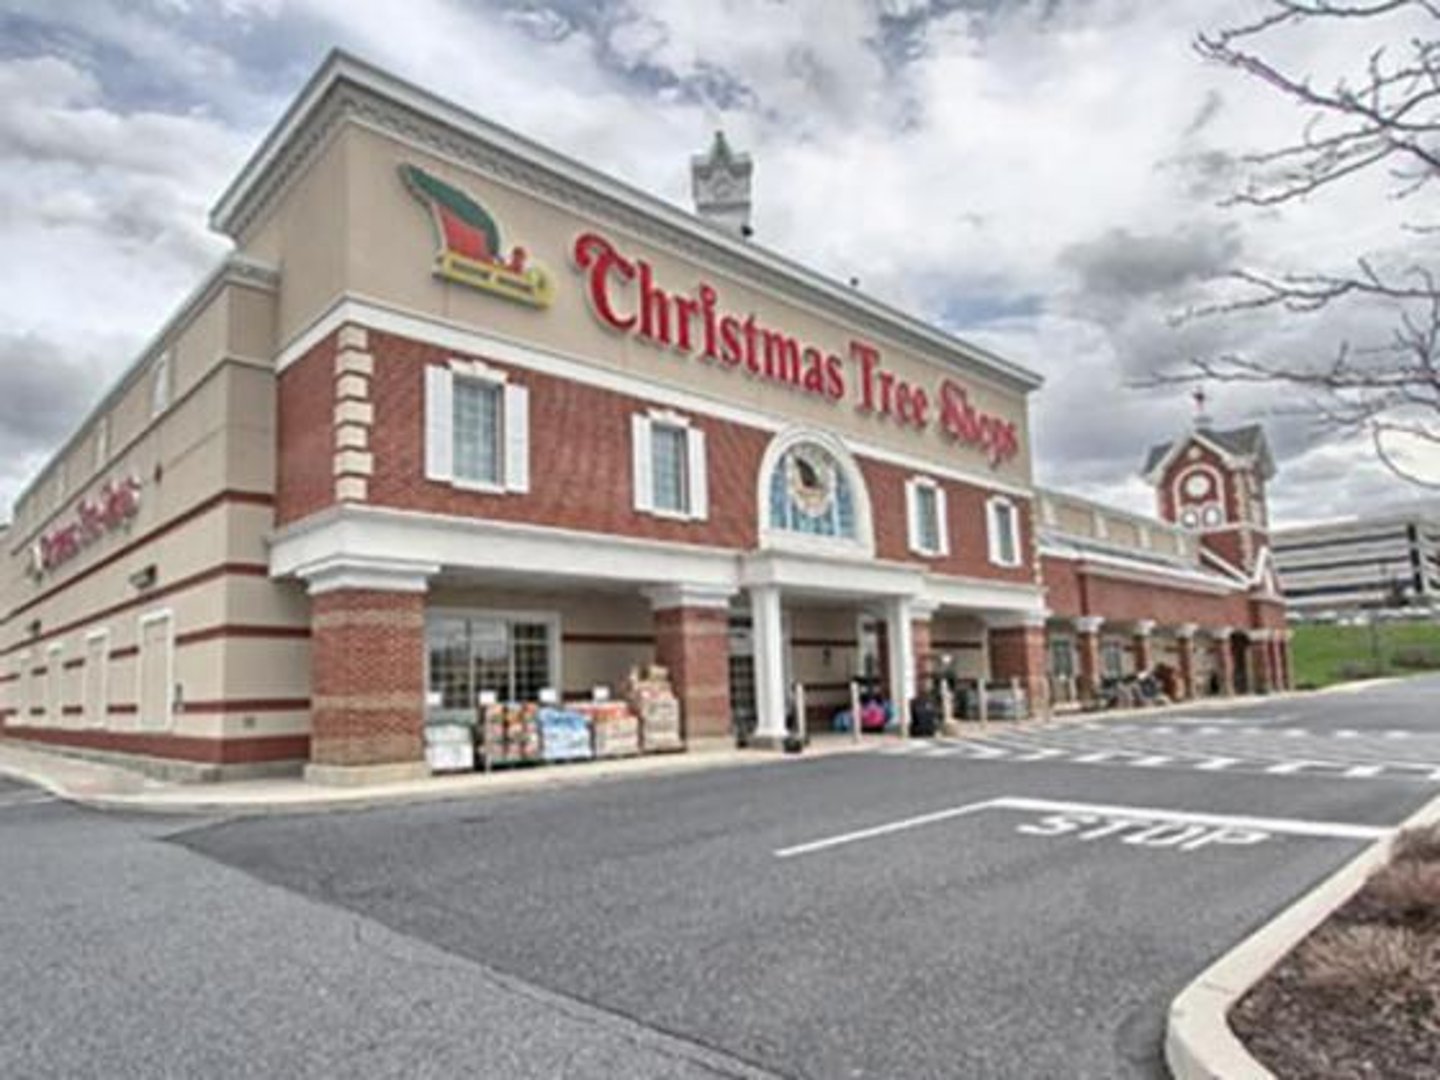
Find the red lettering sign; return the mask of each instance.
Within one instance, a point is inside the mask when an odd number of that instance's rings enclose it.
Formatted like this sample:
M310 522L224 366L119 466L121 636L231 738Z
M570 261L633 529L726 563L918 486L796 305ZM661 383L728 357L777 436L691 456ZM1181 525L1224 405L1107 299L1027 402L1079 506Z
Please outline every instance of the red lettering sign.
M574 240L572 263L585 277L585 292L592 311L610 330L631 335L655 347L668 349L805 394L838 403L847 393L846 363L841 357L761 323L755 314L721 311L717 288L701 280L690 295L669 292L656 283L652 266L642 258L625 258L608 238L596 232L584 232ZM854 369L858 411L922 432L936 419L931 409L937 402L930 392L886 369L878 347L853 339L849 344L849 357ZM1000 417L975 410L962 386L948 378L940 385L938 421L946 438L984 452L993 468L1014 457L1020 450L1016 425Z
M139 512L141 484L138 478L131 477L123 480L107 482L93 499L82 499L75 511L76 520L57 527L39 537L32 550L32 573L38 577L55 569L113 530L129 522Z

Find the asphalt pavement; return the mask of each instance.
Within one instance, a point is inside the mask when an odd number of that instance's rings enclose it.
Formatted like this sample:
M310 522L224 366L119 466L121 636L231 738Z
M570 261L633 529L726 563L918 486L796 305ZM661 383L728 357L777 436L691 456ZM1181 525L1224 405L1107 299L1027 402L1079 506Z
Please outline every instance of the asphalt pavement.
M1422 771L1338 773L1404 742L1413 763L1440 732L1440 678L1424 678L1348 693L1141 720L1134 714L1035 734L1029 748L978 758L936 743L900 753L834 756L411 807L225 822L105 816L53 802L5 803L28 789L0 785L0 988L0 1076L259 1075L436 1076L1157 1077L1167 1002L1208 962L1440 790ZM1266 768L1298 759L1286 748L1325 739L1337 769L1196 768L1196 759L1233 757L1195 740L1253 741Z

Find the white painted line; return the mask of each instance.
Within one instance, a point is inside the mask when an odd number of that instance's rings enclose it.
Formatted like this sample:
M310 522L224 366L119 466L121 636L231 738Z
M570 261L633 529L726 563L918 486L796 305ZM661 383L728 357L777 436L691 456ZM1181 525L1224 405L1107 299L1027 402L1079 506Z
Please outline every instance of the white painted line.
M1164 755L1149 755L1125 763L1134 767L1156 767L1171 764L1174 760L1172 757Z
M1310 733L1304 729L1294 728L1281 729L1278 733L1283 736L1292 738L1305 736Z
M1328 763L1309 760L1294 760L1269 766L1262 771L1268 774L1277 775L1294 775L1312 767L1325 767Z
M1222 757L1213 757L1195 765L1195 769L1201 771L1220 771L1241 763L1241 759Z
M1381 733L1381 738L1392 739L1401 739L1410 737L1411 732L1403 730L1388 730Z
M1359 731L1351 729L1341 729L1334 732L1334 737L1342 739L1351 739L1360 737L1361 733Z
M1372 840L1391 835L1393 828L1332 822L1203 813L1154 808L1117 806L1016 797L1002 797L990 801L992 808L1040 812L1092 813L1107 817L1126 818L1254 829L1287 835L1341 839Z
M1089 764L1097 764L1111 761L1130 756L1128 752L1111 750L1088 753L1076 756L1072 759L1074 763Z
M1347 769L1342 775L1348 778L1372 778L1383 773L1384 765L1358 765Z
M1062 749L1044 747L1031 751L1027 751L1012 758L1010 760L1017 763L1024 763L1035 762L1062 756L1068 752Z
M781 849L774 851L775 857L783 859L815 852L864 840L968 815L995 805L994 799L929 813Z

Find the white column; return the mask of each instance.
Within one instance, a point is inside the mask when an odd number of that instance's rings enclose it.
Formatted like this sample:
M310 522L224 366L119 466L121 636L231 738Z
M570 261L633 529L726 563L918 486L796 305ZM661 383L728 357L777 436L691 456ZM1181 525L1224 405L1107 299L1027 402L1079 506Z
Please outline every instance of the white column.
M908 597L893 597L886 600L884 609L886 622L888 649L888 680L902 733L908 736L910 724L909 702L915 695L915 670L911 618L911 603Z
M751 613L757 719L755 742L759 745L779 745L785 737L784 643L781 612L781 597L779 585L752 586L749 590Z

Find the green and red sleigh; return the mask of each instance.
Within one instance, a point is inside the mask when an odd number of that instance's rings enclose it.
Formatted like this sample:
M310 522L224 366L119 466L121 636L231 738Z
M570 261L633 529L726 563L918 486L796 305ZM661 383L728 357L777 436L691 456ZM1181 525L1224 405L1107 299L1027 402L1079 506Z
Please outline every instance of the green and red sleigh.
M548 307L553 297L553 284L544 268L537 263L527 264L528 255L524 248L516 246L506 255L499 225L479 202L462 190L413 165L405 164L399 170L402 179L411 193L430 210L438 244L435 269L436 275L537 307Z

